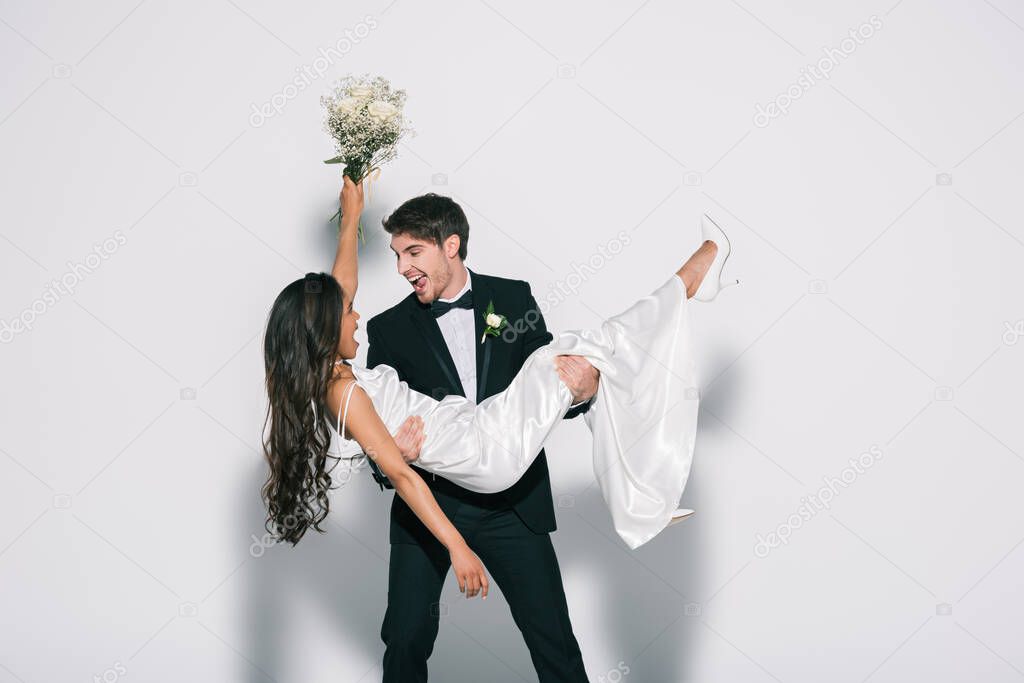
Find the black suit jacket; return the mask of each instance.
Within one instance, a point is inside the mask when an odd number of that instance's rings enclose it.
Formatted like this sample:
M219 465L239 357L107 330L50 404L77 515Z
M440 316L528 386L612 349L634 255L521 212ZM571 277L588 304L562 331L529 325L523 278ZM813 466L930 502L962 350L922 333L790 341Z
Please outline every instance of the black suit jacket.
M477 371L477 402L506 388L531 352L553 340L527 282L485 275L471 271L473 290ZM368 348L367 365L371 368L383 363L393 367L410 388L438 399L450 394L465 395L453 360L429 305L422 305L412 293L395 306L370 319L367 324ZM505 491L494 494L481 494L469 491L444 478L414 467L431 488L442 510L450 517L461 501L471 501L477 504L508 503L534 533L548 533L557 529L545 451L541 450L535 461L518 482ZM400 496L394 495L391 512L390 543L421 542L433 537ZM495 312L506 317L512 330L518 324L522 332L490 336L481 344L479 340L485 328L484 313L492 300ZM571 418L590 409L589 402L568 411L564 417Z

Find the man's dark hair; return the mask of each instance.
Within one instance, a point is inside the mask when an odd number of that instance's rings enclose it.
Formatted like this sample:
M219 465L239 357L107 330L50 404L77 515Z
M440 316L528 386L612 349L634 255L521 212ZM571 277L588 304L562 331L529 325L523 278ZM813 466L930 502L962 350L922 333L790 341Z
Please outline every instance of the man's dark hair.
M469 226L467 219L461 207L449 197L430 193L407 200L389 216L382 220L383 227L391 235L406 234L418 239L431 242L441 246L446 239L454 234L460 236L459 258L465 260L467 253Z

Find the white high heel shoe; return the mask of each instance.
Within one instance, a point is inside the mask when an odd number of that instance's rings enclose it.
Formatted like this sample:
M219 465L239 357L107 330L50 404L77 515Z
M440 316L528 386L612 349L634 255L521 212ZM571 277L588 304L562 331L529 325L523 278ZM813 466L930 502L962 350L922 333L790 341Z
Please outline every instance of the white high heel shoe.
M693 515L695 511L691 509L677 509L673 514L671 519L667 525L670 526L675 524L688 518Z
M715 258L704 277L700 285L692 298L705 302L711 302L722 289L740 283L738 279L723 283L721 279L721 273L725 263L731 252L731 244L725 233L706 213L701 216L701 229L702 243L707 240L713 241L718 248Z

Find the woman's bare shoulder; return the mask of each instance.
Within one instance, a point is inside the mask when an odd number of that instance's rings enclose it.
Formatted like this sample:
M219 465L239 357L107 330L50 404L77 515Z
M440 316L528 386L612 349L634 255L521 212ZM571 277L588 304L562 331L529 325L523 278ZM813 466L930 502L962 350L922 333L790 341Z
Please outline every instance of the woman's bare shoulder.
M357 380L350 371L342 371L337 373L331 380L328 386L327 393L327 406L336 418L340 417L344 404L345 396L351 385ZM354 392L359 389L358 386L351 390ZM341 421L335 418L335 425ZM351 405L349 409L351 415Z
M355 380L352 381L356 384L351 390L352 395L349 401L348 414L349 425L353 419L362 420L367 419L370 415L377 416L369 396L362 386ZM346 383L346 391L348 387L351 383Z

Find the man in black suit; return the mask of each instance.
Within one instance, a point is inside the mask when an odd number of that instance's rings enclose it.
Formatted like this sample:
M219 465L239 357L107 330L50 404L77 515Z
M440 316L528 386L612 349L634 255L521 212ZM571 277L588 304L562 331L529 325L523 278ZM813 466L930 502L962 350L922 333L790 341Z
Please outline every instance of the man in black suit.
M552 340L527 282L479 274L465 267L469 225L462 208L450 198L431 193L408 200L383 221L400 271L414 289L406 299L368 321L368 367L389 364L412 389L437 398L456 393L478 402L506 388L531 352ZM498 494L478 494L418 468L442 509L483 562L507 599L512 615L525 640L541 683L587 682L580 650L572 629L557 559L549 535L556 527L547 462L543 450L517 484ZM383 665L385 683L411 683L427 680L427 663L439 628L439 594L451 562L447 551L398 495L394 497L391 510L388 604L380 635L386 646ZM598 371L580 357L569 385L575 399L565 418L585 413L597 389ZM509 321L499 336L485 335L487 305ZM376 480L384 486L387 480L375 471Z

